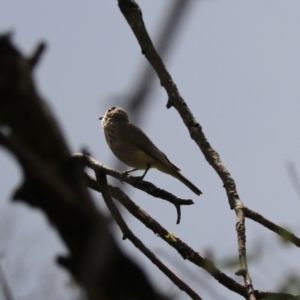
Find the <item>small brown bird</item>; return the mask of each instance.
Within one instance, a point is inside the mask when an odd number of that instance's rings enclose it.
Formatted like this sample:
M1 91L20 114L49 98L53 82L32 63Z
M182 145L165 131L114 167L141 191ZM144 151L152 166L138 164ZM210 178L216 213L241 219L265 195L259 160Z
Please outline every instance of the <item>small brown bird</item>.
M195 194L200 195L202 192L193 184L180 173L180 169L172 163L169 160L166 155L157 148L142 130L130 122L129 117L126 111L119 107L112 107L107 110L104 116L99 118L102 122L102 125L106 140L110 148L117 158L127 165L134 168L127 171L128 172L140 169L145 171L141 178L143 179L150 168L155 168L178 179L194 192Z

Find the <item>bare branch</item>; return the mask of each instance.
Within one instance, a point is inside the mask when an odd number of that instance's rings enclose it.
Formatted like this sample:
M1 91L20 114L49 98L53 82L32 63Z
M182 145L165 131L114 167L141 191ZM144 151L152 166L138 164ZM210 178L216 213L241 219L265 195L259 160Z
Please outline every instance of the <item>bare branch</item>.
M177 224L179 224L181 217L181 213L180 209L181 205L191 205L195 203L192 200L179 198L172 194L164 190L158 188L153 184L147 181L141 180L140 177L134 177L125 172L121 173L110 168L105 166L89 156L85 154L78 153L73 154L73 158L77 159L82 160L83 164L90 168L96 172L103 170L106 174L118 179L122 182L125 182L153 196L153 197L160 198L167 201L171 203L176 207L177 213Z
M141 9L135 1L127 0L119 0L118 3L120 9L136 37L139 43L143 53L156 72L160 80L161 84L165 89L169 97L167 105L167 108L174 106L179 113L181 117L188 129L192 138L198 145L208 162L215 170L220 177L226 190L231 209L235 210L237 217L236 225L238 242L238 250L240 262L240 268L236 273L243 276L249 299L254 300L255 297L251 279L248 272L246 250L246 242L244 218L243 204L238 195L235 183L231 175L222 162L217 152L212 148L202 130L201 126L195 119L184 100L181 96L171 76L167 70L162 60L155 49L143 21Z
M185 292L193 299L201 300L201 297L193 290L183 281L177 276L158 259L154 253L149 250L142 242L141 240L137 238L129 228L125 222L116 206L111 198L110 193L108 189L106 175L104 170L99 170L96 172L97 180L98 184L99 184L102 195L107 206L112 214L112 215L122 231L123 235L123 239L128 238L145 256L151 260L151 262L157 266L177 287Z
M251 210L247 207L244 207L245 215L248 218L253 220L262 225L281 236L284 240L288 241L294 244L295 246L300 247L300 239L292 233L287 230L284 228L270 221L258 213Z

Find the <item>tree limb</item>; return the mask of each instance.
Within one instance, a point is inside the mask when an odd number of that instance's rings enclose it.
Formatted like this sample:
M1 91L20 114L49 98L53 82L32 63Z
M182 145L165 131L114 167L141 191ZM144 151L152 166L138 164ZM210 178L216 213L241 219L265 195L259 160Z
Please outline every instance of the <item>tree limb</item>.
M116 206L111 198L110 192L108 189L106 175L104 170L99 170L96 172L97 182L99 185L103 198L107 206L115 220L118 225L122 231L123 235L123 239L128 239L154 264L179 288L189 295L192 299L201 300L202 298L192 289L160 261L153 252L152 252L143 244L141 240L137 238L129 228L125 222Z
M179 224L181 219L181 205L191 205L195 203L192 200L179 198L172 194L162 189L157 188L155 185L147 181L141 180L140 177L135 177L131 176L127 173L121 173L110 168L105 166L99 162L87 155L83 153L75 153L72 157L79 160L83 162L82 163L96 172L103 170L106 174L118 179L122 182L125 182L153 196L153 197L160 198L167 201L171 203L175 206L177 213L177 224Z
M191 137L197 144L208 162L214 169L221 179L226 190L228 199L231 209L234 209L237 216L236 227L238 243L238 250L240 263L240 267L236 274L243 276L248 295L250 300L255 300L254 290L252 284L247 265L245 228L243 204L238 195L235 183L231 175L222 162L218 153L211 146L203 132L201 127L192 114L183 98L181 96L171 76L167 70L162 60L155 49L144 23L142 16L142 11L136 2L131 0L118 0L118 4L121 11L135 35L144 55L152 66L156 72L161 84L168 94L168 99L167 108L174 106L180 115L190 133Z
M69 252L67 256L59 258L59 263L68 270L85 290L90 300L107 299L164 299L159 294L155 292L140 268L120 251L109 230L109 225L104 217L96 208L95 204L88 194L83 177L82 165L72 159L68 148L55 120L46 104L36 91L31 72L41 54L36 54L36 59L25 59L10 41L10 34L0 36L0 145L4 146L14 155L21 165L24 173L24 181L14 194L14 199L19 200L39 208L44 212L53 226L58 232ZM141 290L135 287L142 282L147 289ZM40 49L35 53L41 53Z

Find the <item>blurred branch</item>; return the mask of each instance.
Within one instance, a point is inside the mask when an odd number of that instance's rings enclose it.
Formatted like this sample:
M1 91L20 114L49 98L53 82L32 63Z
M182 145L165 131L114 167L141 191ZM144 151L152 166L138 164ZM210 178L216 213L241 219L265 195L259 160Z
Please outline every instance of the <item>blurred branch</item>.
M297 170L294 163L292 162L288 162L286 165L287 172L291 183L299 198L300 198L300 181Z
M104 200L114 219L122 231L123 235L123 239L127 238L155 265L180 289L182 290L193 299L199 300L203 299L183 281L177 276L158 259L156 255L152 252L143 244L141 240L137 238L129 228L125 222L116 206L111 198L110 192L108 189L106 175L104 170L98 170L96 173L97 180Z
M178 32L180 27L183 23L183 21L187 15L188 9L193 5L195 5L195 1L189 0L181 1L183 0L176 0L169 6L167 12L169 15L165 16L165 24L161 26L159 32L159 36L157 40L157 50L162 58L166 58L168 53L171 48L172 42ZM141 118L142 112L141 108L146 106L146 100L155 77L155 73L150 65L146 65L143 70L141 75L136 77L139 78L139 82L135 82L134 85L137 88L134 94L130 97L125 105L127 111L132 115L134 119L134 123L138 123Z
M39 43L36 47L31 56L28 60L29 64L31 65L31 69L34 69L40 60L46 48L46 44L44 43Z
M73 158L80 160L82 163L96 172L103 170L106 174L118 179L122 182L125 182L153 196L153 197L160 198L169 202L173 204L177 211L177 224L179 224L181 217L181 205L191 205L195 203L189 199L181 199L166 191L158 188L153 184L147 181L141 180L140 177L136 177L130 176L127 172L121 173L109 168L98 162L86 154L78 153L73 154Z
M208 162L215 170L220 177L226 190L231 209L235 210L237 217L236 226L240 267L236 274L243 276L245 285L249 299L255 300L254 291L251 278L249 274L247 263L246 248L245 223L244 212L244 206L238 195L235 183L231 175L222 162L217 152L212 148L202 130L201 126L195 119L184 100L181 96L171 76L167 70L161 58L158 54L151 40L144 23L141 10L136 2L129 0L119 0L118 3L120 9L136 37L144 55L156 72L161 84L168 94L168 99L167 108L174 106L179 113L183 121L189 130L191 137L197 144Z
M69 251L68 256L59 258L59 263L66 268L86 291L90 299L163 299L153 289L140 268L123 254L115 242L109 230L109 225L104 217L97 209L87 191L83 176L82 165L71 159L69 150L55 120L46 104L36 91L31 72L38 61L42 51L41 45L30 59L25 59L10 41L10 34L0 36L0 123L2 127L0 134L0 144L13 153L22 167L24 174L24 182L16 191L13 198L39 208L45 213L51 223L57 230L61 238ZM143 289L135 288L142 282Z

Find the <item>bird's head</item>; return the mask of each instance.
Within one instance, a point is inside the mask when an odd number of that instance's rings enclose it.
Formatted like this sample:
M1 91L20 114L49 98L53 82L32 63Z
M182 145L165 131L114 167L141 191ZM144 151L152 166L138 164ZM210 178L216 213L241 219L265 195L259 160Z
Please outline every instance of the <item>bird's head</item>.
M105 112L104 116L100 117L99 119L100 121L101 119L103 127L107 122L129 122L129 117L126 111L123 109L119 107L115 107L115 106L110 108Z

